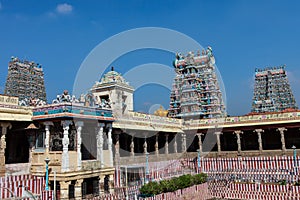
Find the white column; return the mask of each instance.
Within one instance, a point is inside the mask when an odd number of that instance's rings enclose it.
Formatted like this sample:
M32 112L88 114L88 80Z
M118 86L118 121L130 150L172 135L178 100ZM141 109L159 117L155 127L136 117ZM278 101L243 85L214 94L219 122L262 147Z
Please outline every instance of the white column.
M258 136L258 140L259 148L260 153L262 153L263 149L262 140L261 133L265 131L262 129L256 129L252 132L256 132Z
M109 155L110 153L109 158L109 166L112 167L113 167L113 158L112 143L112 124L109 124L108 127L108 145Z
M278 128L277 131L279 131L281 135L282 150L284 154L285 152L286 154L286 150L285 141L284 132L288 130L284 127L280 127L282 128Z
M130 148L130 156L134 157L133 156L135 155L134 150L134 134L132 134Z
M99 123L98 126L98 132L96 136L97 144L97 160L100 161L101 168L105 167L104 166L103 149L103 142L104 144L103 137L103 128L105 124L103 123Z
M6 147L6 140L7 128L11 129L12 125L9 123L1 122L0 125L2 128L2 133L1 137L0 150L1 154L3 152L4 154Z
M215 132L214 134L216 135L217 139L217 145L218 153L221 153L221 148L220 135L224 133L221 132Z
M118 165L120 160L120 146L119 139L121 132L120 130L114 130L115 140L116 138L115 151L115 165Z
M68 136L69 132L69 127L72 123L72 121L70 120L65 120L60 122L63 127L64 132L63 133L63 139L62 141L63 145L62 162L62 167L61 165L62 172L70 171L69 170L69 157L68 150L69 140Z
M200 153L201 156L203 151L202 142L202 135L205 135L202 133L197 133L198 140L198 144Z
M82 164L82 159L81 148L82 140L81 136L82 128L84 124L85 123L81 121L77 121L79 122L76 122L77 132L77 170L81 170Z
M182 153L186 151L186 134L184 133L182 133Z
M6 140L7 128L11 129L10 128L13 126L9 123L5 122L1 122L0 125L2 128L2 133L0 143L0 176L4 176L5 174L5 154L6 144Z
M234 131L234 135L235 133L237 137L238 153L239 154L241 154L241 143L240 134L241 134L244 132L240 130L236 130L238 131Z
M166 134L165 136L166 140L165 145L165 154L169 154L168 143L168 136L170 135Z
M156 136L155 149L155 153L157 157L159 154L159 148L158 141L159 133L157 133Z
M143 146L144 150L144 154L148 153L147 152L147 140L145 135L144 145Z
M177 132L174 137L174 153L178 153L177 144Z
M47 149L45 149L47 156L49 152L50 140L50 126L53 126L54 125L53 122L49 121L47 121L43 123L45 126L45 142L44 140L45 144L45 148Z

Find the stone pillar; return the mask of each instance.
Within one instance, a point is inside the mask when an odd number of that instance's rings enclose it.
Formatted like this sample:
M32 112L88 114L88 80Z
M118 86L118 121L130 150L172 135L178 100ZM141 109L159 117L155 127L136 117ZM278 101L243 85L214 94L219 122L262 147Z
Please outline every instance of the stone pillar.
M146 136L145 136L143 148L144 148L144 153L145 155L148 151L147 150L147 140Z
M281 127L276 130L279 131L281 135L282 150L282 151L285 155L286 151L285 142L284 132L288 130L284 127Z
M45 142L44 140L45 144L45 151L48 157L49 152L50 140L50 126L53 126L54 125L53 122L49 121L47 121L43 123L45 126Z
M258 136L259 151L260 153L261 154L263 150L262 140L261 133L265 131L262 129L256 129L252 132L256 132Z
M108 124L108 143L109 159L109 167L113 167L113 158L112 143L112 124Z
M120 130L115 130L114 133L116 141L115 148L115 165L118 165L120 160L120 146L119 139L121 132Z
M166 137L165 148L165 154L168 155L169 154L168 145L168 136L170 135L166 134L165 137Z
M114 176L115 175L111 174L109 176L109 192L112 193L114 192L114 180L113 182L114 178Z
M0 176L4 176L5 174L5 156L6 142L6 138L7 128L11 129L10 128L12 127L10 123L5 122L1 122L0 125L2 128L2 132L0 142Z
M178 153L177 144L177 132L174 137L174 153Z
M186 134L184 133L182 133L182 153L186 151Z
M69 198L69 187L70 181L60 181L60 199L63 200L68 200Z
M105 174L104 176L103 174L99 176L99 195L103 194L104 192L104 180Z
M103 123L99 123L98 126L98 131L96 136L97 144L97 160L100 161L101 168L105 167L104 166L103 149L103 142L104 144L103 137L103 128L105 124Z
M81 200L82 198L82 185L83 179L80 179L76 180L76 181L74 189L75 191L74 190L75 196L75 200Z
M157 133L156 136L155 148L155 152L156 156L159 156L159 148L158 141L159 133Z
M200 153L201 156L203 151L202 142L202 136L205 134L201 133L197 133L198 140L198 144Z
M235 133L233 134L236 134L237 138L238 151L238 155L240 155L242 150L241 149L241 143L240 134L244 133L242 132L244 131L238 130L233 132Z
M77 121L79 122L76 122L77 132L77 170L81 170L82 162L81 146L82 142L81 134L82 128L84 124L85 123L81 121Z
M224 133L220 132L215 132L214 134L216 135L217 139L217 144L218 154L222 153L221 152L221 148L220 135Z
M29 130L27 133L28 140L29 146L29 163L32 163L33 159L33 151L34 153L36 139L35 134L35 130Z
M65 120L60 122L63 127L64 132L63 133L63 141L62 139L63 147L62 160L62 164L61 168L62 172L70 171L69 170L69 155L68 150L69 140L68 136L69 132L69 127L72 123L72 121L70 120Z
M134 135L132 135L131 138L130 151L130 156L134 157L133 156L135 155L134 150Z

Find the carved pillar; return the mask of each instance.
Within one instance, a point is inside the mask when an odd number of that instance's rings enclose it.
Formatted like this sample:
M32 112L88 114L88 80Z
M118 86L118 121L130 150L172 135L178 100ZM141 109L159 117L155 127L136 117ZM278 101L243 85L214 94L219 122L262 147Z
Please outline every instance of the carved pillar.
M144 153L145 155L148 151L147 150L147 140L146 136L145 136L143 148L144 148Z
M261 154L263 150L262 140L261 133L265 131L262 129L256 129L252 132L256 132L258 136L259 151Z
M177 144L177 132L174 137L174 153L178 153Z
M112 124L109 124L108 127L108 143L109 159L109 166L112 167L113 167L113 158L112 143Z
M165 154L169 154L168 145L168 136L170 135L166 134L165 137L166 137L165 148Z
M104 179L105 175L100 175L99 178L99 193L100 195L104 193Z
M72 123L72 121L70 120L65 120L60 122L63 127L64 132L63 133L63 142L62 140L63 146L62 160L62 164L61 168L62 172L70 171L69 170L69 155L68 150L69 140L68 136L69 132L69 127Z
M43 123L45 126L45 142L44 140L45 144L45 151L47 155L49 154L50 138L50 126L53 126L54 125L53 122L49 121L47 121Z
M81 200L82 198L82 185L83 179L80 179L76 180L76 182L74 188L75 192L74 190L75 196L75 200Z
M109 176L109 192L112 193L114 192L114 180L113 182L114 178L114 176L115 175L111 174Z
M217 140L217 144L218 154L222 153L221 152L221 148L220 135L224 133L220 132L216 132L214 133L216 136Z
M116 141L115 148L115 165L118 165L119 164L120 156L120 146L119 139L121 132L120 130L115 130L114 133Z
M60 181L60 199L63 200L68 200L69 198L69 187L70 181Z
M7 128L11 129L10 128L12 127L10 123L2 122L1 121L0 125L2 128L2 132L0 142L0 176L4 176L5 174L5 156L6 142L6 138Z
M156 136L155 149L155 153L157 157L159 154L159 148L158 141L159 133L157 133Z
M241 153L241 143L240 134L244 133L242 132L244 131L238 130L233 132L235 133L233 134L236 134L237 138L238 151L238 155L242 154Z
M284 132L288 130L284 127L280 127L282 128L278 128L277 131L279 131L281 135L282 150L285 155L286 152L285 141Z
M84 124L85 123L81 121L77 121L79 122L76 122L77 132L77 170L81 170L82 162L81 146L82 142L81 134L82 128Z
M201 156L203 151L202 142L202 135L205 135L202 133L197 133L198 140L198 144L200 153Z
M130 151L130 156L134 157L133 156L135 155L134 150L134 135L132 134L131 138Z
M182 152L185 152L186 150L186 134L184 133L182 133Z
M98 125L99 129L98 127L98 132L96 136L97 144L97 160L100 161L101 167L102 169L104 166L103 149L103 142L104 144L103 137L103 128L105 124L103 123L99 123Z

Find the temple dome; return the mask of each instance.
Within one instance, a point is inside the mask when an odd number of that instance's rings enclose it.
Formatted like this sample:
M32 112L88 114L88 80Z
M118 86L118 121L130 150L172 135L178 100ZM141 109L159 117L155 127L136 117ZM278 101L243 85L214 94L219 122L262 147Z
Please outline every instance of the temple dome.
M121 74L115 71L114 70L112 66L112 70L103 75L103 77L101 79L100 83L111 83L115 82L120 83L127 83L124 78Z

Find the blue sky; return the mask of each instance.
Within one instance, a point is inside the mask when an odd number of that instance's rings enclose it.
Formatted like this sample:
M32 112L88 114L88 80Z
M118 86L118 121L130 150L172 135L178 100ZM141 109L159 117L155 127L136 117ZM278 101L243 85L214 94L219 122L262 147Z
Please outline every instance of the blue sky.
M227 110L230 115L246 114L250 111L253 89L254 69L258 67L275 66L286 64L290 80L297 102L300 102L299 84L300 80L300 61L299 57L300 31L300 1L257 1L230 0L226 1L173 1L169 0L161 1L95 1L55 1L45 0L41 3L35 0L18 1L10 0L0 0L0 91L3 92L7 73L7 66L11 56L32 60L42 64L45 72L45 81L48 100L52 100L65 89L72 91L73 83L78 69L85 58L94 47L111 36L130 29L144 27L160 27L172 29L188 35L205 47L209 45L212 46L216 59L216 63L221 73L225 86L227 98ZM147 63L160 63L172 67L173 54L155 50L145 50L130 53L119 58L112 63L116 70L124 74L133 67ZM135 92L135 110L139 111L148 112L152 104L161 104L167 109L169 100L169 89L154 84L141 87ZM111 66L100 66L105 68Z

